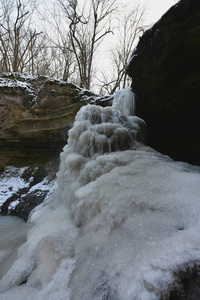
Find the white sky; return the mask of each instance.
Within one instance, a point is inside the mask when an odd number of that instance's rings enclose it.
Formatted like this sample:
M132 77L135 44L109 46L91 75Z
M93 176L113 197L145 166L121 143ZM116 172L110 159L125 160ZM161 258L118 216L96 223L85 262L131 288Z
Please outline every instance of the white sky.
M148 8L147 23L151 24L157 22L166 11L172 6L179 1L177 0L141 0L138 2L142 3L147 4ZM122 0L124 1L120 1L120 2L125 4L126 3L131 6L133 5L134 1L135 0Z
M152 19L153 22L155 22L172 6L179 1L175 0L152 0L154 1L148 0L150 9L149 10L149 18Z
M167 10L172 6L176 4L179 0L118 0L119 6L120 7L126 6L125 11L129 8L133 8L138 3L138 1L141 6L147 7L146 16L144 23L147 27L147 29L149 28L158 21ZM108 75L112 70L111 68L109 72L108 66L110 65L109 60L110 52L110 45L114 45L117 35L116 31L114 35L109 35L109 39L106 39L107 42L102 44L98 51L99 55L98 58L99 60L97 70L99 71L98 74L102 71L105 73L105 71ZM136 46L137 44L137 39L135 45ZM102 54L103 60L101 57Z
M156 23L167 10L176 3L179 1L177 0L117 0L119 8L127 7L123 10L126 11L135 7L138 2L142 6L147 7L146 13L146 17L143 25L147 28L151 27L155 23ZM98 78L101 76L102 72L107 73L113 73L113 69L111 65L110 57L111 55L110 50L115 47L115 42L116 44L118 33L116 29L113 35L111 34L106 37L104 41L98 49L97 54L97 59L94 64L94 66L96 73L96 77ZM132 52L137 44L137 39L134 46ZM49 0L45 0L41 3L44 3ZM85 0L80 0L81 2Z

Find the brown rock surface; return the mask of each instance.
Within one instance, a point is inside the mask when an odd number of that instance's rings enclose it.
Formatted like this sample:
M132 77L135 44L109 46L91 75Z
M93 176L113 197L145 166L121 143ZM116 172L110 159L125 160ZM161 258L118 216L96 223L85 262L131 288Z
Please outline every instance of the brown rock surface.
M43 76L39 77L31 77L16 73L12 74L2 74L0 80L0 166L10 165L30 165L32 161L36 162L43 161L48 161L51 156L60 152L63 146L67 142L68 130L72 126L76 113L84 103L84 91L74 84L48 78ZM95 95L87 91L87 96L93 97Z

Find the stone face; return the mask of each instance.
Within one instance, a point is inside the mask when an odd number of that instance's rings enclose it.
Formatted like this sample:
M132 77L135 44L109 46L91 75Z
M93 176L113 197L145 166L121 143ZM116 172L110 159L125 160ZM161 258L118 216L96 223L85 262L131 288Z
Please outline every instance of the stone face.
M182 0L174 6L149 30L144 33L139 42L137 47L133 53L132 59L127 69L128 74L132 77L132 87L134 92L138 95L137 108L137 114L147 122L149 138L149 144L157 150L169 155L174 159L186 161L196 164L200 164L200 120L199 116L200 112L200 9L200 2L197 0Z
M10 165L29 165L30 161L49 160L49 156L53 156L61 151L63 146L67 143L68 132L74 121L76 114L82 105L84 105L85 98L95 99L95 95L88 91L83 90L74 84L48 78L43 76L39 77L32 77L26 76L16 73L12 74L2 74L0 78L0 156L1 166Z

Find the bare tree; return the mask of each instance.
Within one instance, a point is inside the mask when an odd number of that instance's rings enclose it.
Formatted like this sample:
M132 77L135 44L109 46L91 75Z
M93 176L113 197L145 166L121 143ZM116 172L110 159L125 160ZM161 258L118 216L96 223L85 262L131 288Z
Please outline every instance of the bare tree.
M116 12L116 0L84 0L84 4L81 0L55 0L59 6L55 2L50 3L55 6L50 12L49 5L45 7L45 14L49 10L50 14L48 19L46 15L39 15L44 19L46 26L39 30L32 23L34 8L30 6L31 1L27 0L0 0L0 71L28 72L33 75L45 75L72 81L90 90L92 81L95 77L94 60L97 51L103 43L104 39L108 34L113 32L113 23L111 27L111 20ZM122 88L126 86L128 81L125 71L135 41L139 35L144 30L143 23L143 18L145 11L138 6L127 14L120 14L119 21L117 42L111 52L111 60L112 64L108 72L103 72L100 83L102 92L114 93L117 88ZM112 67L114 72L109 72ZM60 6L61 10L57 10Z
M62 10L58 4L57 0L56 0L47 5L44 1L43 6L44 11L40 10L38 11L43 21L43 27L45 28L45 32L48 50L47 52L51 57L51 68L50 75L54 74L54 76L60 79L61 78L66 81L71 80L71 78L74 74L76 72L77 66L76 62L71 45L69 34L69 23L67 23L65 15Z
M31 29L31 18L33 11L29 11L26 4L20 0L12 1L14 0L1 0L0 25L0 63L1 71L10 72L8 71L19 72L24 72L26 69L26 67L33 63L33 58L38 55L38 50L35 46L38 38L41 34L41 32L37 32L36 29Z
M144 22L144 18L146 11L147 7L141 7L138 3L135 7L128 11L128 13L124 12L125 13L119 15L118 36L117 41L114 45L114 47L110 50L111 56L112 74L109 75L104 72L101 74L103 75L100 83L101 87L101 92L107 92L112 94L119 88L124 88L130 85L130 79L127 77L126 70L130 57L137 39L143 33L145 29Z
M78 67L80 79L80 84L86 88L90 89L92 77L93 69L93 63L94 55L97 49L107 34L112 32L110 24L110 17L115 8L114 5L116 0L86 0L82 7L77 0L68 0L66 5L63 0L58 0L62 7L65 12L67 18L69 22L69 33L70 41L73 52L75 56Z

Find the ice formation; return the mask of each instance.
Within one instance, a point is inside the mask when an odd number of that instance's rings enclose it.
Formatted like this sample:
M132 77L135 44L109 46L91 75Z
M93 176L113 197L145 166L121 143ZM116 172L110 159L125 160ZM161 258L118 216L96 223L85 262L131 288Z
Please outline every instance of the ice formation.
M39 206L31 216L32 227L28 233L27 240L19 249L18 256L13 265L2 278L0 284L0 300L20 299L49 300L109 299L122 300L155 300L168 295L171 287L176 281L176 272L200 260L200 168L180 162L176 162L144 145L146 133L144 121L134 116L124 115L124 108L119 110L116 101L113 107L104 108L90 105L81 108L77 115L74 126L69 133L69 140L61 155L61 161L56 183L43 205Z
M127 88L127 89L118 90L115 94L114 96L113 103L113 107L122 112L128 116L132 116L135 115L136 104L135 103L135 94L133 93L131 88Z

